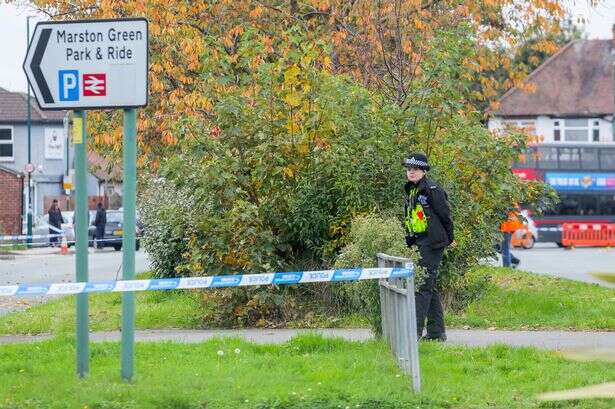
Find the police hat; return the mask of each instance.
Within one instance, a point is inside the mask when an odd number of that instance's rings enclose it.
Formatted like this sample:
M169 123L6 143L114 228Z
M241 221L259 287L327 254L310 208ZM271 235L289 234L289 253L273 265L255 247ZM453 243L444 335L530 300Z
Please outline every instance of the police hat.
M430 169L426 155L422 153L411 153L403 160L402 165L408 168L418 168L427 171Z

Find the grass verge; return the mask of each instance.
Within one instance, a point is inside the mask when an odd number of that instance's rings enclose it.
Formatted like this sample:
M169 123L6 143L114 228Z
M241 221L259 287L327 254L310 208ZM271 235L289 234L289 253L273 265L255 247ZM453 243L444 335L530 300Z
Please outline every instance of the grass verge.
M187 329L200 327L203 315L199 293L195 291L136 292L136 329L178 328ZM76 307L76 296L67 296L47 303L34 306L26 310L0 316L0 334L38 334L43 333L66 334L74 332ZM118 330L121 325L121 294L113 293L92 294L89 298L90 331Z
M613 380L613 364L567 362L552 353L528 349L516 349L500 346L485 348L461 348L432 343L421 343L423 392L417 396L410 392L408 377L402 374L382 341L354 342L303 334L282 345L255 345L235 339L218 339L199 344L145 343L137 345L136 376L133 385L119 380L119 343L93 344L91 348L91 375L82 381L74 375L75 359L74 342L67 337L36 344L6 345L0 351L0 408L156 408L215 409L314 408L318 409L351 408L395 409L402 408L458 408L471 409L494 408L612 408L615 401L601 400L539 405L534 396L542 392L589 385Z
M459 314L446 313L447 325L453 329L468 326L474 328L527 329L598 330L615 330L615 290L596 285L549 277L503 268L485 267L472 272L474 280L486 275L492 279L482 297L471 303L465 311ZM175 291L136 292L136 329L153 329L168 328L197 329L207 326L202 320L207 308L215 308L203 304L201 290ZM0 334L38 334L42 333L73 334L75 322L75 297L69 296L0 317ZM121 322L121 294L93 294L89 297L90 331L119 330ZM334 327L369 327L367 317L358 313L347 316L312 315L305 319L288 323L288 327L301 328Z
M470 304L462 314L447 314L448 326L457 327L469 326L474 328L523 329L600 330L615 330L615 289L564 279L548 277L511 269L486 267L479 269L471 274L491 276L491 282L485 294L479 299Z

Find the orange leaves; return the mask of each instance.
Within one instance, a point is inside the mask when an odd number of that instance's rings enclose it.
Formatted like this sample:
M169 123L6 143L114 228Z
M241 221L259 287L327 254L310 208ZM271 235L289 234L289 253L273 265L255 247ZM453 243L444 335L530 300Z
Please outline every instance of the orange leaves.
M256 19L260 17L264 10L260 5L257 5L255 8L250 11L249 15L252 19Z
M544 40L536 43L531 47L533 50L546 53L547 54L552 54L556 52L558 48L556 44L555 44L551 41Z
M163 137L162 139L165 144L170 145L176 145L178 141L176 137L169 131L168 130L163 133Z
M341 46L343 42L347 37L347 33L344 31L335 31L332 35L332 40L333 44L337 46Z

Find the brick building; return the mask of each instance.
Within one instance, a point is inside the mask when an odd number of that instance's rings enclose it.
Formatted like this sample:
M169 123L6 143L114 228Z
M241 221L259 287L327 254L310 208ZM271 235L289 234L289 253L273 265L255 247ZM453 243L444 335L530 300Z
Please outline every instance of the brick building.
M30 175L31 183L33 221L35 221L48 210L50 201L56 198L62 204L74 203L74 191L64 191L63 182L74 170L74 149L65 129L64 121L66 117L66 111L42 111L33 98L31 109L31 141L30 152L28 152L28 114L27 95L19 92L11 92L0 88L0 169L4 169L0 174L0 218L5 217L5 206L13 209L15 203L19 204L22 223L22 227L16 230L17 233L25 232L25 223L28 199L28 176L20 180L21 190L14 191L16 175L24 175L29 155L33 170ZM105 183L90 173L87 178L87 190L92 202L97 203L105 193ZM4 224L0 222L0 235L9 232ZM63 207L63 210L72 210L75 206L71 208ZM11 183L5 183L6 177Z
M0 233L16 235L21 233L22 220L23 194L22 196L24 175L13 170L0 166Z

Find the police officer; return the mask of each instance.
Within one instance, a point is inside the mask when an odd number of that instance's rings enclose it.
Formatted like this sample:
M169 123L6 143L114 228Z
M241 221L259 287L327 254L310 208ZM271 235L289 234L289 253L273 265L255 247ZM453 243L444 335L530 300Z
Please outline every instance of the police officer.
M417 328L419 338L441 341L446 341L446 337L442 304L437 287L437 280L438 270L446 247L455 244L453 223L448 202L447 193L438 185L426 178L426 173L430 168L426 155L421 153L411 153L402 163L405 168L408 181L405 185L404 225L406 232L406 242L409 247L417 245L420 255L419 265L425 268L426 272L425 281L415 294L416 302ZM423 337L423 330L427 318L427 333Z

